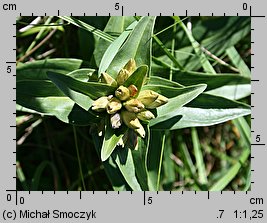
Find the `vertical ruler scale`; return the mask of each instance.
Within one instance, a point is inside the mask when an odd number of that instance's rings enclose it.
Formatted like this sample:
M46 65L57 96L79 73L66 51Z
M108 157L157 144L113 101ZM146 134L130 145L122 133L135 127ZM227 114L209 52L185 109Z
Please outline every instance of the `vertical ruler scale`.
M49 216L48 222L86 222L90 221L103 222L111 219L118 222L135 222L139 220L159 222L166 221L182 221L191 222L195 221L216 222L266 222L266 215L267 184L265 174L267 164L265 160L267 156L266 140L265 101L267 81L265 63L265 48L267 36L265 31L267 23L264 1L226 1L216 2L212 1L182 2L167 0L163 2L127 1L98 1L88 5L84 5L83 1L69 2L63 3L48 0L43 2L30 1L23 3L19 1L7 1L1 3L1 25L2 29L0 58L1 62L1 100L2 104L1 117L1 139L2 144L0 157L1 173L1 222L16 222L37 222L38 220L30 217L32 211L35 216L42 212L44 218ZM40 192L16 191L16 135L15 108L16 90L15 81L16 75L15 71L16 67L16 17L22 15L100 15L181 15L196 16L200 15L207 16L251 16L252 74L252 130L251 134L252 190L248 192L196 192L191 191L179 192L79 192ZM58 217L60 216L69 216L68 220ZM23 221L18 217L24 216Z

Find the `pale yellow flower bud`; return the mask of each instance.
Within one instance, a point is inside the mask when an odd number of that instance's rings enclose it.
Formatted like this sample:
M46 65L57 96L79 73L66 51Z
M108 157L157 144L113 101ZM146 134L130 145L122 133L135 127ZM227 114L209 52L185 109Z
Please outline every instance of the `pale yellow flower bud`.
M138 100L136 99L132 99L130 100L125 102L124 105L126 109L130 112L134 112L135 113L139 112L143 109L144 109L145 106Z
M110 99L109 97L104 96L97 99L97 100L92 103L92 110L99 112L101 112L105 110Z
M141 126L141 127L137 129L134 129L135 133L136 131L140 137L144 138L145 136L145 131L142 125Z
M146 108L151 109L153 109L165 104L168 102L168 98L164 97L166 96L160 95L159 95L157 99L153 102L150 104L146 106Z
M121 117L119 113L114 113L116 114L111 115L110 122L111 120L111 125L113 129L116 129L120 127L122 123Z
M114 114L122 108L122 104L121 104L120 100L117 100L119 99L113 97L108 103L106 107L107 113L110 114Z
M138 92L138 90L136 86L134 85L130 85L128 88L130 92L130 96L132 97L136 96L136 95Z
M103 72L102 74L101 72L101 80L102 82L112 86L117 86L117 84L116 80L111 77L108 73Z
M124 69L128 70L130 75L136 70L136 64L135 60L131 58L124 67Z
M121 113L121 115L122 119L126 126L133 129L137 129L141 127L142 126L140 122L135 113L127 111L128 110L123 110Z
M140 120L144 121L147 121L152 119L155 118L154 114L148 110L143 110L145 111L142 111L138 113L137 112L137 116Z
M120 86L115 92L115 96L122 101L124 101L128 99L129 99L130 95L130 93L129 89L123 86Z
M141 91L138 97L138 100L143 103L146 107L153 102L158 98L159 94L151 90L145 90Z
M125 69L121 69L118 74L116 80L118 84L119 85L123 85L123 83L127 80L130 75L129 71Z

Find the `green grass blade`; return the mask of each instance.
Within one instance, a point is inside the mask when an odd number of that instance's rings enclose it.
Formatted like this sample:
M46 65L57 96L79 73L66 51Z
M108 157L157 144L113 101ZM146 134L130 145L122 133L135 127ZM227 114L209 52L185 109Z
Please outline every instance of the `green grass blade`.
M86 188L84 179L84 175L82 170L82 166L79 152L78 143L77 135L75 126L73 126L73 131L74 137L75 147L77 156L77 160L79 165L79 169L81 181L82 182L83 190L86 191Z
M39 183L40 185L42 175L46 167L50 167L55 178L56 179L57 179L58 184L60 183L58 170L57 169L53 162L47 161L43 161L37 168L35 172L32 180L31 189L33 191L35 191L39 189ZM58 185L59 187L61 186L59 185Z
M173 16L174 20L180 23L179 24L185 32L188 38L191 43L191 44L194 49L195 53L199 56L200 60L200 62L202 65L203 69L207 72L214 74L216 74L216 72L212 66L204 53L202 52L200 44L197 42L193 36L192 32L186 26L183 22L179 22L181 21L179 17L177 16Z
M251 77L251 73L250 70L238 52L234 46L232 46L226 50L226 52L233 64L239 69L240 73L242 76Z
M155 41L164 52L169 58L173 63L173 64L181 70L184 70L183 66L179 63L177 59L171 54L172 53L168 51L170 50L165 47L165 46L157 36L153 36L153 38Z
M196 128L191 128L191 134L193 145L194 153L196 161L196 163L199 179L199 183L203 184L207 184L207 177L206 172L205 165L202 152L201 150L201 146L199 140Z
M245 162L249 157L250 153L250 149L246 148L245 148L243 152L240 156L238 160L227 172L227 173L214 184L210 188L209 190L212 191L222 191L234 178L238 173L240 169Z
M76 26L94 34L95 35L109 42L113 42L115 38L108 34L80 20L73 17L67 16L57 16L60 18Z

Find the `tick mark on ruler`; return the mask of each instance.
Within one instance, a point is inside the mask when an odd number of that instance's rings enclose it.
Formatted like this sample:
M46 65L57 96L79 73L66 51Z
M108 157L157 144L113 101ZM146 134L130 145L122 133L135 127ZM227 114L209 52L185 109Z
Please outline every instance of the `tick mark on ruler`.
M187 9L186 11L186 17L187 15Z
M80 191L79 195L80 193L80 200L82 197L82 192Z
M265 146L265 143L252 143L251 146Z
M60 15L60 11L58 9L58 14L57 12L58 16Z
M208 190L208 199L210 199L210 192Z

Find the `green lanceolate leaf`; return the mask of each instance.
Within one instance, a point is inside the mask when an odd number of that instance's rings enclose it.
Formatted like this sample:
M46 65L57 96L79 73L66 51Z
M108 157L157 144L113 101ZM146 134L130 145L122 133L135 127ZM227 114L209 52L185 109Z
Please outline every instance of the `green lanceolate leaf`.
M153 131L152 129L150 136L150 142L148 150L147 159L147 170L148 180L150 188L151 191L160 190L158 183L160 178L161 172L161 161L162 163L161 156L164 149L165 141L165 137L164 132L160 131Z
M52 72L48 72L47 75L65 95L72 99L75 102L86 110L90 108L93 101L93 100L97 99L102 96L105 96L111 94L115 91L115 88L106 84L95 82L83 82L66 75L63 75L58 73Z
M114 190L119 191L124 191L128 189L129 190L130 189L128 185L115 162L113 158L112 157L108 157L110 158L105 162L103 162L104 169L111 183ZM100 138L97 132L99 131L96 129L96 125L93 126L91 132L93 141L95 146L95 148L99 156L101 156L101 151L103 147L103 141L101 137Z
M251 82L250 78L243 76L239 74L216 74L216 75L208 73L190 71L186 72L174 70L173 73L173 81L185 86L189 86L197 84L207 84L206 92L207 91L212 90L220 87L229 86L240 86L248 84ZM153 69L153 75L160 76L168 78L169 69L156 67L158 68Z
M17 69L17 82L16 93L17 110L21 111L34 112L47 115L53 115L64 122L79 125L87 125L93 122L97 119L96 115L89 111L88 112L75 104L75 102L68 97L50 81L44 72L53 70L64 73L69 72L72 68L79 67L82 61L78 60L48 60L33 62L24 65L20 65ZM82 71L70 73L69 74L78 79L85 80L89 78L93 70L89 69L82 69Z
M44 59L46 60L42 60L30 62L23 64L19 64L16 68L16 77L17 81L20 80L28 79L33 80L48 80L50 79L46 76L47 71L55 72L63 74L66 74L78 69L82 67L84 63L84 61L77 59Z
M139 67L138 67L130 77L125 81L123 85L126 87L129 87L131 85L135 85L140 92L140 90L144 82L146 75L147 75L148 67L147 65L143 65Z
M151 76L148 79L148 81L147 85L162 85L168 87L170 87L181 88L185 86L179 84L179 83L172 81L171 81L167 79L156 76Z
M112 129L111 125L109 121L108 120L106 125L105 132L105 133L101 150L101 159L102 161L106 161L110 156L116 147L118 143L123 136L124 135L124 131L122 131L118 132L113 129Z
M181 118L180 116L176 117L174 116L178 116L174 113L182 106L183 106L195 98L205 90L206 86L207 85L203 84L201 85L197 85L183 88L179 88L167 87L160 85L147 85L142 88L155 91L163 95L169 99L168 103L158 108L157 109L157 116L156 118L151 120L149 124L152 128L158 126L159 123L162 123L168 120L169 122L170 120L173 124L173 121L177 121Z
M118 165L119 169L124 177L124 178L133 191L140 191L142 190L137 180L136 175L135 167L133 159L132 154L129 148L125 147L126 148L120 148L116 149L112 155L112 156L115 160L116 164Z
M250 79L240 75L230 74L215 74L217 75L203 73L193 72L185 72L185 73L177 71L173 73L174 80L181 84L186 86L191 85L203 83L207 84L207 91L210 90L223 86L228 85L233 85L250 84Z
M98 73L99 77L101 73L106 71L112 61L127 38L132 31L135 26L136 26L138 22L136 21L135 21L116 39L110 44L103 54L99 67ZM124 17L111 17L112 19L117 18L126 18ZM99 52L95 51L97 55L101 53L101 51ZM99 44L104 41L103 40L98 42L100 42ZM118 27L118 24L116 24L116 27ZM102 43L102 45L104 44L106 44L106 43ZM99 45L98 49L101 47ZM123 22L122 20L121 22Z
M145 16L140 19L128 38L124 44L120 49L108 67L107 71L114 79L118 73L124 66L129 60L131 58L135 59L137 66L146 65L150 68L151 60L151 54L152 36L155 19L155 17Z
M208 126L228 121L242 116L249 115L251 112L250 106L239 102L230 100L225 98L211 95L204 93L197 97L192 101L183 107L180 108L171 114L173 116L181 115L182 117L178 122L171 127L172 130L177 129L196 126Z

